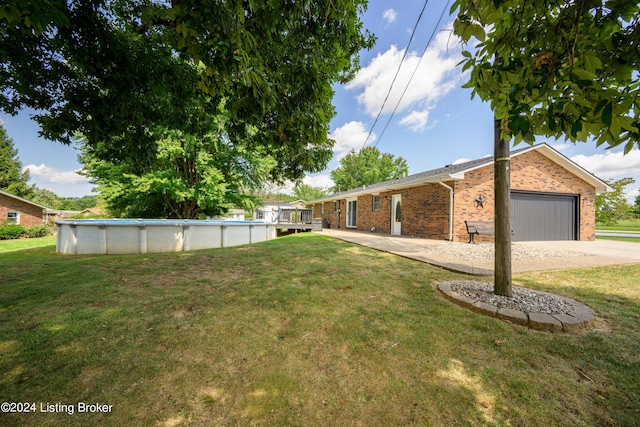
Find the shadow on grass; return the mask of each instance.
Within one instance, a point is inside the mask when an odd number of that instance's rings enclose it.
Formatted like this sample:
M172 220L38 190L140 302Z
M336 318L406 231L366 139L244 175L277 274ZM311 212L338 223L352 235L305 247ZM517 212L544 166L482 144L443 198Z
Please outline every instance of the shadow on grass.
M581 294L557 289L596 308L617 317L630 319L609 334L596 333L577 335L541 333L473 313L442 299L434 290L433 281L464 277L417 262L317 235L296 235L251 246L173 254L68 257L37 251L16 259L0 255L0 267L8 269L9 284L0 287L0 397L3 401L94 402L114 405L111 413L76 414L48 413L0 415L1 425L128 425L133 424L248 425L568 425L627 424L639 414L631 404L638 399L637 333L631 313L638 309L636 302L610 300L606 293ZM540 276L519 278L552 293L556 290ZM585 279L574 274L566 276L547 275L548 281Z

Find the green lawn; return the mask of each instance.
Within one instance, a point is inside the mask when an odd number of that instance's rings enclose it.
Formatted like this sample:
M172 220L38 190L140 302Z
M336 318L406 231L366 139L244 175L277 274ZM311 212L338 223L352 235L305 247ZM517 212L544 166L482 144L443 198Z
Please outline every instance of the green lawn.
M241 425L286 426L345 425L388 426L427 425L551 426L636 425L640 417L640 268L636 265L516 276L514 283L573 297L593 307L601 318L598 330L578 335L540 332L476 314L444 300L435 289L435 281L468 278L421 263L325 237L307 233L242 247L168 254L67 256L55 254L53 246L0 253L0 401L36 403L36 413L0 414L0 425L64 426L99 425ZM110 413L76 413L79 402L112 405ZM75 414L39 411L46 404L74 405Z
M631 231L635 231L640 232L640 219L631 219L629 220L624 220L618 221L617 225L611 225L613 226L608 225L596 224L596 230L610 230Z
M53 245L55 246L56 240L56 236L47 236L49 237L22 239L0 240L0 253L5 252L10 252L24 249L28 249L46 246Z

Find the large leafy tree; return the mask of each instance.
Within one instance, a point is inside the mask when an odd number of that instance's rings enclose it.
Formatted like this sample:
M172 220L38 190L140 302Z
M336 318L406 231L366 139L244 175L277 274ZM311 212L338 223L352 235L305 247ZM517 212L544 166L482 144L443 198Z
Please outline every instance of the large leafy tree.
M24 198L28 198L33 194L34 186L28 184L29 178L29 171L22 168L22 164L18 157L18 152L14 145L13 141L8 135L4 127L0 122L0 189L10 193Z
M624 192L625 187L636 182L633 178L626 177L618 180L606 180L607 184L612 188L612 191L603 193L596 195L596 222L605 225L614 225L620 220L628 218L630 212L630 208L627 202Z
M58 196L52 191L48 189L35 188L31 195L30 200L34 202L53 209L63 209L64 205L64 200Z
M180 130L157 127L153 132L155 136L153 148L145 149L145 162L141 163L136 159L105 160L99 147L83 143L81 159L85 166L83 173L92 178L111 211L119 216L132 217L151 217L194 218L221 215L236 205L252 211L256 200L250 193L261 187L271 174L275 161L263 147L248 148L244 141L231 141L226 130L224 107L213 111L196 104L190 115L191 125ZM208 102L208 97L199 97L200 102Z
M352 151L340 160L340 166L331 172L331 176L335 184L334 190L339 191L344 191L365 185L367 185L407 176L408 172L408 168L406 160L388 153L381 153L379 149L375 147L365 147L358 152Z
M308 184L301 183L296 185L294 189L294 195L295 199L300 200L309 201L324 197L328 195L327 189L320 187L313 186Z
M373 37L363 31L359 15L367 5L364 0L275 1L263 2L240 0L222 2L186 0L167 2L144 0L98 0L25 2L11 0L0 9L0 108L12 114L27 106L39 111L34 118L41 124L43 136L68 144L80 133L95 159L118 165L123 161L145 168L157 161L158 147L169 134L203 136L189 129L199 115L193 114L194 88L209 96L210 101L196 100L200 108L225 108L227 147L242 146L245 151L267 152L277 165L269 172L273 181L298 180L306 173L322 170L331 157L333 141L328 138L328 124L334 113L332 83L349 80L358 67L358 51L373 45Z
M547 0L539 2L512 0L456 0L452 7L457 13L453 31L466 43L474 36L479 42L474 50L462 52L465 57L463 69L470 71L467 87L472 88L473 94L490 103L495 116L495 175L496 209L495 293L511 297L511 247L509 211L509 145L511 141L533 143L536 134L577 141L595 140L597 145L620 146L627 152L639 146L640 110L639 89L640 42L639 3L627 0Z

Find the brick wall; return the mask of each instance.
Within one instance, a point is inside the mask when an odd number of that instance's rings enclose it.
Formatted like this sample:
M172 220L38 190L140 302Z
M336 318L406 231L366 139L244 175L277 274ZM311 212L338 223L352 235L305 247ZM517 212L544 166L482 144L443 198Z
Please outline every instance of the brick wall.
M346 212L346 204L344 200L340 200L339 205L343 212L341 216L339 213L333 211L333 202L326 202L322 204L318 203L310 206L313 210L313 218L324 218L327 222L328 228L345 228L346 222L344 216ZM322 212L322 205L324 205L324 215ZM338 205L336 205L336 209L338 209ZM339 221L340 223L340 227L338 227Z
M536 151L531 151L511 159L511 190L555 193L580 195L579 217L580 227L580 240L595 240L595 188ZM454 227L454 240L463 241L468 238L464 220L480 220L493 221L494 215L493 164L464 174L465 180L455 182ZM473 200L482 194L487 200L483 207L477 207ZM478 236L477 241L493 241L493 236Z
M4 223L7 219L7 212L19 212L19 223L25 227L29 227L43 224L43 209L33 205L2 194L0 194L0 223Z
M380 197L380 211L373 211L373 194L365 195L357 197L357 230L370 231L373 227L378 232L391 233L391 200L393 194L400 194L402 198L403 219L402 224L402 234L406 235L440 240L449 238L450 193L447 188L439 184L427 184L421 186L378 193ZM580 240L595 240L595 188L536 151L530 151L511 159L511 190L569 194L579 195L580 231ZM453 241L469 241L464 220L476 220L493 221L494 217L493 164L465 173L465 179L444 183L454 189ZM338 214L333 212L333 202L326 202L324 217L329 220L332 228L337 228ZM346 228L346 199L340 199L341 213L340 228ZM477 206L474 200L482 195L486 200L483 207ZM493 236L481 236L476 236L476 241L493 241ZM314 217L322 216L319 203L314 208Z
M595 188L569 172L536 151L527 154L526 158L519 159L524 156L518 156L511 161L512 178L511 185L513 190L518 190L562 193L579 195L579 228L580 240L587 241L595 240Z

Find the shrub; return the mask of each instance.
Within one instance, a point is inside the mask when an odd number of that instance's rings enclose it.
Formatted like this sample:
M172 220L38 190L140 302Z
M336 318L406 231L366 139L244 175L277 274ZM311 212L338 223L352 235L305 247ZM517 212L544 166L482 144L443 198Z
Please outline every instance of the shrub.
M10 223L5 223L0 226L0 240L18 239L19 238L26 233L26 229L22 225Z
M44 237L50 234L50 230L49 229L46 225L42 224L42 225L33 226L26 229L26 233L29 238L31 238Z

